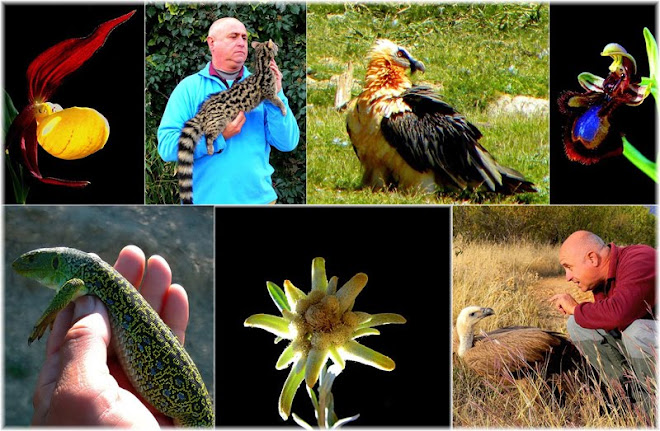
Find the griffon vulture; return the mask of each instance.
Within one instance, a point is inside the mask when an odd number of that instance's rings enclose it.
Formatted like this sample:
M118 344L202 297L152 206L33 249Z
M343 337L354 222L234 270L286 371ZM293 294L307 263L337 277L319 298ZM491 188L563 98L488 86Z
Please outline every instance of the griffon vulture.
M406 72L426 71L423 63L414 59L407 50L388 40L377 40L370 53L364 89L360 95L349 103L347 118L347 130L355 151L364 169L362 184L375 190L392 187L430 191L441 189L461 190L466 189L480 189L506 194L536 191L531 183L515 170L500 165L478 141L482 135L480 131L453 108L442 100L431 88L424 86L413 86Z
M454 350L467 366L481 376L495 379L512 377L519 378L529 371L534 370L547 377L571 369L578 363L580 356L576 347L562 334L533 327L518 326L501 328L481 335L474 335L474 327L481 319L494 314L494 309L470 306L462 310L457 318L454 342Z

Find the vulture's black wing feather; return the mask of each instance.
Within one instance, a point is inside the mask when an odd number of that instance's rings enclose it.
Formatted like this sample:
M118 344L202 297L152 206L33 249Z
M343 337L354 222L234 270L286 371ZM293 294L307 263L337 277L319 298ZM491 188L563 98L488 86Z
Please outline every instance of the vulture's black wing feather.
M431 88L424 86L414 86L400 95L411 111L394 113L382 119L381 128L384 137L401 155L411 167L421 172L432 170L443 184L461 188L485 183L490 190L504 193L524 190L534 191L531 183L525 180L521 174L512 169L501 166L495 160L478 142L482 135L478 128L470 123L452 107L443 101L439 97Z

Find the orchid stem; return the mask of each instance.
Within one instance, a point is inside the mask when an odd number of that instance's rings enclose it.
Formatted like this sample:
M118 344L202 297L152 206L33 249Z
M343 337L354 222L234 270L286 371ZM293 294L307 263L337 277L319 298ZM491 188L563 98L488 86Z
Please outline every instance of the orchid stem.
M624 150L623 151L623 155L640 170L650 177L653 181L657 183L657 174L656 163L650 161L644 156L623 136L622 138Z
M26 204L29 187L26 183L24 175L22 166L20 164L16 166L18 170L17 172L12 165L9 155L10 154L6 154L5 161L6 159L6 166L10 174L12 180L12 184L15 197L17 204Z

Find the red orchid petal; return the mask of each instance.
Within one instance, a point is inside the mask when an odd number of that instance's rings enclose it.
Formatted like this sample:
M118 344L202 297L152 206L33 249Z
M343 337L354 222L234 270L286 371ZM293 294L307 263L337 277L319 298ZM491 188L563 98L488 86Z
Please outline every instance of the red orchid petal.
M36 120L32 119L32 122L27 125L22 131L20 146L21 152L26 166L32 175L37 178L41 179L42 177L38 167L37 155L38 153L37 149L38 143L36 139L36 126L37 128Z
M91 183L88 181L78 181L66 180L49 177L42 177L38 179L42 182L48 184L54 185L63 186L74 188L81 188L85 187Z
M33 176L43 183L77 188L84 187L90 184L88 181L76 181L66 180L48 177L43 177L38 166L38 144L36 136L37 124L33 114L33 107L30 105L24 109L16 118L12 124L13 131L20 134L20 149L25 165L31 174Z
M26 166L32 175L41 182L48 184L78 188L84 187L90 184L88 181L79 181L67 180L49 177L43 177L39 170L37 160L36 120L26 129L26 133L21 140L21 150Z
M65 40L49 48L34 59L27 70L28 88L28 96L31 103L38 98L42 101L50 100L49 98L67 75L76 70L94 54L103 44L112 30L130 18L136 12L135 10L120 17L108 21L102 24L88 37Z
M5 143L5 148L9 148L11 152L14 147L11 145L15 142L17 143L24 133L25 129L35 120L33 105L28 105L15 117L8 131Z

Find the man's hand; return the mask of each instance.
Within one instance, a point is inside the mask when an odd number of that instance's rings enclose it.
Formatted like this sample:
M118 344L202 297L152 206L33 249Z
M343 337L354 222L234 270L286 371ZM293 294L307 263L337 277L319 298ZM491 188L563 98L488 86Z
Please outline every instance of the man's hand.
M281 91L282 87L282 74L277 65L274 59L270 61L269 67L274 74L276 79L276 92L277 92Z
M563 314L573 315L576 307L578 303L571 295L566 293L562 293L553 296L548 300L557 310Z
M245 114L241 111L234 120L231 121L226 127L222 134L225 140L226 140L238 134L241 130L246 120Z
M66 426L77 425L100 425L116 427L134 427L140 429L154 429L161 425L172 426L172 420L146 405L135 393L113 352L109 352L111 332L107 310L101 301L93 296L83 296L60 312L55 321L46 346L46 359L39 374L33 400L34 410L32 424L37 426L52 425ZM171 284L171 269L163 257L153 256L147 262L142 251L134 246L127 246L121 251L114 267L134 286L140 286L140 293L161 316L183 344L188 318L188 298L182 286Z

